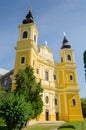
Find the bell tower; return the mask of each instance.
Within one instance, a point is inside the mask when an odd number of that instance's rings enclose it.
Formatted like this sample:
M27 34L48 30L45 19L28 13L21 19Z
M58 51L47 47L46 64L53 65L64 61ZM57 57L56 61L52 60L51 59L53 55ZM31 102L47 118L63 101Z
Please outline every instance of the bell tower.
M34 67L35 68L37 56L37 44L38 34L38 30L35 24L32 14L32 11L31 8L26 16L27 17L23 20L21 25L19 25L19 32L18 41L15 48L16 52L16 56L14 70L14 75L16 74L19 69L23 69L27 66L25 65L30 65ZM12 89L13 91L15 88L15 86L13 82Z
M74 56L74 51L72 50L70 45L67 39L66 35L64 35L64 36L61 49L60 53L61 63L59 65L59 72L58 70L59 76L59 102L60 104L58 105L62 106L60 111L59 116L60 120L64 120L68 121L79 120L77 119L83 120L81 106L79 93L80 89L79 89L77 77L76 70L76 66Z
M68 41L66 36L65 34L62 42L61 52L60 50L60 52L61 64L60 64L63 69L62 71L65 73L61 75L63 75L61 81L62 79L61 83L61 87L65 87L64 88L66 87L67 88L70 86L66 83L70 82L68 83L78 84L76 72L76 66L74 56L74 52L72 48L71 50L71 46ZM64 85L62 85L63 82ZM73 86L76 87L78 86Z
M61 59L61 64L62 62L67 63L67 62L70 63L74 63L75 62L74 57L74 52L71 48L71 46L70 46L68 41L66 37L66 34L64 32L64 36L61 49L60 55Z
M28 41L30 44L32 40L33 43L35 47L36 44L37 46L38 32L38 31L33 18L32 14L32 10L30 8L29 12L24 20L23 19L22 25L19 26L19 40L20 42L23 41L21 42Z

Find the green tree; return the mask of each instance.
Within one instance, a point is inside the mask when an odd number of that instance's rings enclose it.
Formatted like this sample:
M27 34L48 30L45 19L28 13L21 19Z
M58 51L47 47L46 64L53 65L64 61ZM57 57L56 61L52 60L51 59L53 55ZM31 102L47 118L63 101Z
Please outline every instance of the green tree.
M15 75L16 87L15 93L21 94L21 93L25 95L25 98L27 102L29 101L32 105L32 106L33 111L32 118L36 118L42 111L43 105L42 98L41 98L43 90L41 86L41 84L39 81L37 84L36 79L34 75L34 71L32 67L30 66L25 66L27 67L23 70L19 70L17 74Z
M0 99L4 93L6 93L3 87L0 86Z
M83 56L84 65L85 73L85 82L86 80L86 51L84 51Z
M82 109L83 117L86 118L86 98L81 98L81 103Z
M25 100L24 94L23 96L22 94L18 95L19 94L14 95L14 93L12 93L6 94L8 93L4 94L3 95L0 100L0 118L1 116L3 120L4 118L5 123L7 126L8 130L21 130L25 121L28 120L32 119L31 118L32 108L30 103L28 101L28 104Z
M0 86L0 100L2 98L3 94L5 94L6 93L3 87ZM0 126L4 126L5 125L4 121L5 120L0 117Z

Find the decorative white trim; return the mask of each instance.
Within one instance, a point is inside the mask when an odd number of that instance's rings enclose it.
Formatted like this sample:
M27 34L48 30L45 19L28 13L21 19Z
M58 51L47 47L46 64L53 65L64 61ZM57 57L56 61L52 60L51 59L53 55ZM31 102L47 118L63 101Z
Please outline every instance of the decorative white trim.
M24 65L26 63L26 56L22 55L21 57L20 55L20 65ZM24 57L25 59L24 58L24 63L21 63L21 58Z
M32 48L30 48L26 49L16 50L16 52L27 51L25 50L30 50Z
M31 38L32 36L32 28L31 26L29 30L30 34L30 39L33 39Z

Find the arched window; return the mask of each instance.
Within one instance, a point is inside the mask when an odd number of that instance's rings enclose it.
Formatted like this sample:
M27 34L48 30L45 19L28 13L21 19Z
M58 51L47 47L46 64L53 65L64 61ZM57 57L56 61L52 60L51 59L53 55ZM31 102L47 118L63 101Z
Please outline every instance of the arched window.
M71 74L70 76L70 80L73 80L73 76Z
M47 104L49 103L49 99L47 95L45 99L45 100Z
M71 57L72 56L68 55L67 56L68 61L71 61Z
M34 42L36 42L37 38L36 40L36 35L34 35Z
M20 63L23 64L25 63L25 57L23 55L20 60L21 60Z
M76 101L73 97L72 101L72 105L75 106L76 105Z
M28 33L29 32L25 31L23 33L23 39L24 39L28 37Z

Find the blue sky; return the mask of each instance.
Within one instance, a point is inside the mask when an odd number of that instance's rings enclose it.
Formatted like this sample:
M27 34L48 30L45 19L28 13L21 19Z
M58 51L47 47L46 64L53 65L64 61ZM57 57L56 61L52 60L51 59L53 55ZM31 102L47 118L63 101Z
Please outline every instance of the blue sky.
M59 57L60 49L62 44L63 36L63 32L66 32L67 38L71 46L75 53L75 59L77 67L77 75L80 89L80 93L81 97L86 97L86 85L84 77L83 58L83 53L86 49L86 0L38 0L13 0L15 1L9 0L4 0L0 2L0 68L4 68L9 70L13 69L14 65L15 57L15 50L14 48L18 39L18 25L22 24L22 21L25 17L28 12L30 6L32 6L33 14L39 33L38 44L42 44L46 41L48 42L48 46L53 50L54 58L58 63L60 60L60 55Z

